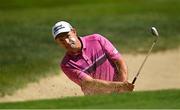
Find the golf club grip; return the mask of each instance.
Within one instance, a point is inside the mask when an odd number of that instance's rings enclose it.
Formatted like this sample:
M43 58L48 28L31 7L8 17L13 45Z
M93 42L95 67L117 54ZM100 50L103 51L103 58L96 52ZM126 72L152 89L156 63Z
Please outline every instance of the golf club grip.
M135 77L132 82L132 84L134 84L137 78L138 77Z

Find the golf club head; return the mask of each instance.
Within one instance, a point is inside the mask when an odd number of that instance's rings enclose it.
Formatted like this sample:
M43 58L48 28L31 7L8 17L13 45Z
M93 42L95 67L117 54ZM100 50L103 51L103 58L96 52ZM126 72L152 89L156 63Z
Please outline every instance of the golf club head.
M155 37L159 37L159 34L156 28L155 27L151 27L151 31L152 35L157 36Z
M150 28L152 35L156 37L155 42L158 40L159 36L159 34L156 28L155 27L151 27L151 30Z

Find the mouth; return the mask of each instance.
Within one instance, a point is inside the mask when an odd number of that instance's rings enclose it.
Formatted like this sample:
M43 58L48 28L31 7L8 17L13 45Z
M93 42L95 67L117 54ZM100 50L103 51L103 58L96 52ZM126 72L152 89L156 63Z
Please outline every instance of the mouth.
M76 48L75 43L71 43L70 46L71 48L75 48L75 46Z
M68 50L74 49L76 47L75 44L76 43L69 43L71 44L67 44L63 46Z

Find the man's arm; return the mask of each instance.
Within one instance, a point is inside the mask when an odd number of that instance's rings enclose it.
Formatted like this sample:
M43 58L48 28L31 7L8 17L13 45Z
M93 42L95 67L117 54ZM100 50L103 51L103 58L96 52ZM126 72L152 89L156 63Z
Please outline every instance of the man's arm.
M125 92L132 91L134 87L135 86L130 83L126 82L122 82L106 81L98 79L94 79L89 76L88 76L82 80L81 86L83 91L85 95L101 94L108 93L121 93Z
M121 55L109 40L104 37L100 35L96 35L99 36L99 41L102 46L102 47L106 54L115 64L117 68L118 72L118 76L117 80L122 82L127 81L127 77L128 73L127 71L127 67L124 60Z
M128 80L128 71L127 66L124 59L122 57L119 59L114 61L115 64L118 71L117 75L118 73L117 77L118 76L117 78L119 79L117 80L123 82Z

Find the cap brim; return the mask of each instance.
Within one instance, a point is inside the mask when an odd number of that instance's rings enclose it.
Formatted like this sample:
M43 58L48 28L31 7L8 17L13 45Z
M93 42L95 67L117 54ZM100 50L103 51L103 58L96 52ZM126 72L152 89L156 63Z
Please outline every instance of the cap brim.
M57 36L62 33L69 32L72 30L66 30L68 29L64 30L60 30L55 33L54 38L55 40Z

